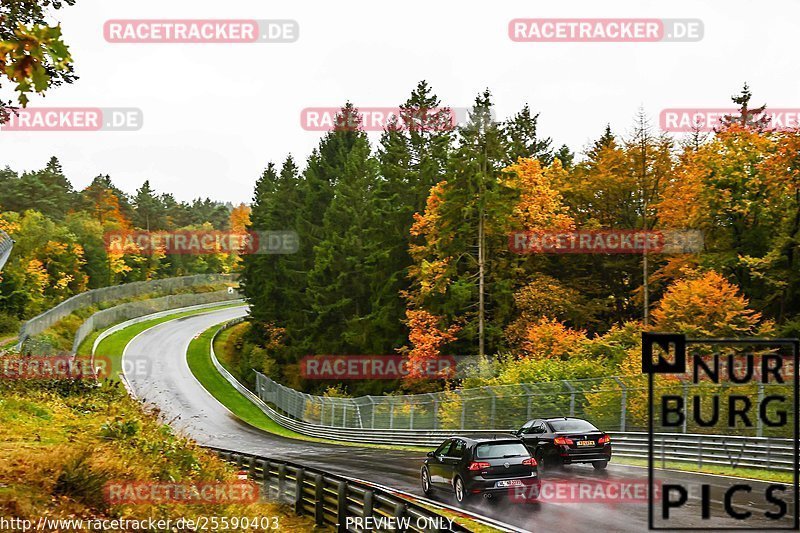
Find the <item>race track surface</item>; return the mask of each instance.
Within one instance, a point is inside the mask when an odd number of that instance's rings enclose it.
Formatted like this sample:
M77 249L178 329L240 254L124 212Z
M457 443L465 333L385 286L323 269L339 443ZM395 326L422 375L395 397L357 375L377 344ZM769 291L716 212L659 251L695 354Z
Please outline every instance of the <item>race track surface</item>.
M165 421L202 444L283 459L406 491L422 496L417 476L425 454L300 441L265 433L240 421L206 391L191 373L186 360L186 351L191 339L216 324L247 314L244 307L227 309L166 322L141 333L128 346L124 356L130 368L148 368L142 375L127 375L128 380L136 395L159 408ZM510 502L494 503L479 501L472 508L477 512L531 531L588 532L647 531L647 503L588 503L547 502L536 504L523 504ZM589 486L647 482L647 473L644 468L620 466L612 463L607 471L597 473L589 466L572 466L556 472L544 472L543 481L556 480ZM739 521L722 518L722 488L730 485L729 480L718 477L662 470L657 476L667 482L680 480L687 484L711 484L711 510L715 527L742 527ZM767 510L775 510L775 506L764 502L760 492L765 483L751 482L754 488L752 497L741 493L735 500L737 510L746 508L760 517ZM700 515L698 500L691 499L671 526L690 525L689 520ZM446 494L437 498L447 503L453 503Z

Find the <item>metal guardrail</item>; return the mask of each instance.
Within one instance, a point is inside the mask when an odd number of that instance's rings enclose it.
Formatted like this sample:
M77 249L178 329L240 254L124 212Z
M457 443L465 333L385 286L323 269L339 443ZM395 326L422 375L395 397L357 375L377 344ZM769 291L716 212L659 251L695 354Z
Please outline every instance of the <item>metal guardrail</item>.
M653 460L656 465L667 468L673 463L691 464L700 469L704 466L720 466L738 468L754 468L790 472L794 471L794 447L792 439L696 434L681 434L655 433L654 438L654 449ZM631 458L648 460L648 433L612 433L612 442L615 455Z
M671 463L695 464L699 469L706 465L736 467L765 468L782 471L794 471L794 447L791 439L760 437L713 435L685 433L655 433L654 438L654 460L666 468ZM330 426L311 423L286 415L265 402L236 379L218 360L214 351L212 338L210 352L213 365L228 382L258 407L271 419L280 425L297 433L312 437L354 443L402 445L435 448L445 439L453 435L497 434L508 433L516 428L509 428L486 430L453 430L361 428ZM615 456L647 460L649 451L647 432L610 431ZM218 329L214 337L221 331L244 320L240 318L226 323Z
M190 293L169 295L156 298L125 303L97 312L88 317L78 329L73 340L72 352L76 354L81 344L93 331L105 328L125 320L149 315L170 310L207 304L211 305L241 299L237 291L221 290L212 292L198 293Z
M154 293L169 294L179 289L224 282L231 282L235 281L235 276L228 274L202 274L197 275L129 283L90 290L73 296L46 311L27 321L21 326L19 336L20 347L29 337L40 334L64 318L77 310L101 303Z
M297 515L313 517L317 526L334 526L339 533L349 532L358 533L393 531L403 531L424 533L441 532L466 532L470 530L446 518L440 510L447 509L454 513L502 531L525 531L495 520L420 498L413 501L405 497L394 494L389 490L375 485L289 462L207 446L223 459L246 471L249 477L260 482L269 499L292 506ZM386 519L391 518L395 525L400 523L408 526L395 529L360 529L356 520L351 520L348 528L348 518L361 518L372 517L389 524Z
M9 257L12 250L14 244L14 240L4 231L0 229L0 271L7 261Z
M165 317L179 313L210 308L215 308L224 305L230 305L235 308L237 302L244 304L244 299L239 297L238 291L236 294L237 298L220 302L216 302L206 303L177 308L170 308L163 311L154 312L146 315L139 316L120 322L115 323L114 325L103 330L94 340L91 352L93 356L96 352L98 347L103 340L119 331L128 327L142 322Z

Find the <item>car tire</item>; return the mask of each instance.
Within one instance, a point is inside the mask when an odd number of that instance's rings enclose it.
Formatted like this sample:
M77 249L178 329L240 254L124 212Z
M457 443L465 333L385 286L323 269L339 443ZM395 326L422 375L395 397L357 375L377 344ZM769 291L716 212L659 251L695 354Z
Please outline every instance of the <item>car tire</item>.
M608 461L596 461L592 463L592 464L595 470L604 470L606 469L608 465Z
M454 486L455 498L458 505L462 507L466 506L468 498L468 495L465 488L462 480L460 477L456 477L454 481Z
M427 468L423 467L421 470L421 483L423 494L426 496L431 496L432 492L433 492L430 479L430 476Z
M534 458L538 464L537 468L539 472L544 472L547 468L545 464L545 460L543 452L541 449L537 449L534 453Z

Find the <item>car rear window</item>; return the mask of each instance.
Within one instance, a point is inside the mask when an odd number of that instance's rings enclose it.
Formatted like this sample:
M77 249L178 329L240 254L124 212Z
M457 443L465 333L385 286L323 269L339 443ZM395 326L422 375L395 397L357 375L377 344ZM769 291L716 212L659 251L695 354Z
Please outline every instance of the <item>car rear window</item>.
M585 420L575 419L568 419L566 420L552 420L548 422L553 428L555 432L564 432L575 431L580 432L593 431L597 431L597 428Z
M492 459L515 456L526 456L530 454L522 443L510 442L508 443L495 443L481 444L476 447L476 458L481 459Z

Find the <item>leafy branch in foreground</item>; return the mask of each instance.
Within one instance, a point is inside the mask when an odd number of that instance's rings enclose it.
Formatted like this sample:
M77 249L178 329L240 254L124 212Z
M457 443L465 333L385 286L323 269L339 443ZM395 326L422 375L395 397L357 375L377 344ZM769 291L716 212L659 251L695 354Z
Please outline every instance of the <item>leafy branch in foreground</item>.
M36 93L42 95L51 87L73 82L76 78L73 73L72 57L67 46L62 39L62 32L60 24L52 26L47 23L46 18L48 8L59 9L66 5L74 5L75 0L41 0L37 1L17 0L9 0L0 5L0 88L4 77L11 83L18 94L17 99L20 106L26 107L30 100L30 93ZM16 112L13 102L0 99L0 124L5 123L12 112Z

